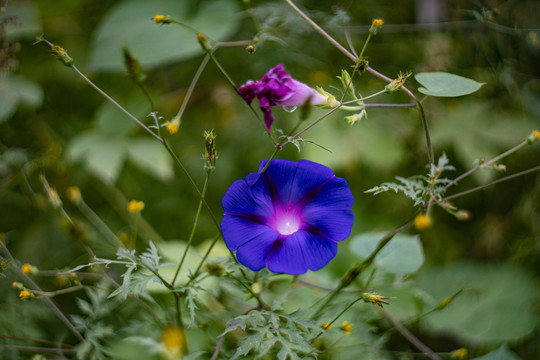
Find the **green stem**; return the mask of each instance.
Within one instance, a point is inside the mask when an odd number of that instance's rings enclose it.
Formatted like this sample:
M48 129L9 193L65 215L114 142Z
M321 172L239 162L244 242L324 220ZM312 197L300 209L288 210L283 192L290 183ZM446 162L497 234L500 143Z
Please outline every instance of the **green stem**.
M239 283L240 283L242 287L243 287L256 299L258 303L260 308L262 308L264 307L264 303L260 297L252 291L250 287L248 286L241 280L232 274L232 273L229 272L226 274L235 280Z
M164 140L145 125L138 119L130 113L119 104L112 98L102 90L90 80L81 72L79 70L75 65L71 65L72 68L89 84L109 101L128 116L132 119L144 129L157 139L158 139L162 144Z
M76 204L79 210L97 229L99 231L106 237L110 239L112 243L119 247L124 247L121 241L107 225L103 221L86 203L86 202L82 199Z
M418 101L415 96L415 98L414 99L417 105L422 121L424 129L428 151L429 160L430 164L434 164L434 153L428 124L423 107L420 101Z
M445 191L453 185L457 184L461 180L469 176L479 170L488 167L499 160L509 155L518 150L529 143L526 141L524 141L519 144L503 153L484 163L470 170L459 176L453 180L444 187L442 191Z
M446 197L440 201L445 201L465 195L474 192L505 181L521 176L528 174L533 172L540 171L540 166L537 166L530 169L513 174L496 180L490 183L479 186L459 193Z
M357 302L363 299L363 297L361 296L359 297L353 301L346 307L336 316L334 318L329 324L328 327L329 327L350 308ZM317 339L317 338L323 334L323 332L321 332L315 337L310 341L313 341Z
M55 291L44 292L44 291L35 290L32 292L41 296L51 298L58 295L69 293L81 290L85 288L85 286L81 285L78 285L62 289Z
M261 174L265 172L267 168L275 157L280 150L280 147L276 146L274 150L264 167L260 172Z
M200 270L205 262L214 246L217 242L217 241L220 237L221 234L218 233L214 238L212 242L206 252L199 264L196 270L193 274L193 275L189 280L185 286L188 287L191 283L198 275L200 271Z
M336 288L327 298L324 302L314 313L311 317L312 320L316 318L327 306L341 291L343 289L348 286L372 263L376 256L390 241L396 234L407 229L413 224L412 219L405 224L394 230L386 234L379 241L377 247L366 259L352 267L342 278L339 285Z
M359 56L358 57L359 59L362 58L362 57L373 34L371 31L370 31L366 40L361 51Z
M180 108L176 116L179 120L182 116L187 106L187 104L201 75L205 68L208 63L210 56L209 54L206 54L198 68L189 86Z
M176 280L184 262L188 252L191 246L192 242L197 226L199 218L203 203L200 200L199 203L196 214L193 226L189 237L188 242L180 262L179 263L172 281L172 285L176 283ZM202 192L203 199L206 193L208 182L209 177L209 173L207 173L204 183Z

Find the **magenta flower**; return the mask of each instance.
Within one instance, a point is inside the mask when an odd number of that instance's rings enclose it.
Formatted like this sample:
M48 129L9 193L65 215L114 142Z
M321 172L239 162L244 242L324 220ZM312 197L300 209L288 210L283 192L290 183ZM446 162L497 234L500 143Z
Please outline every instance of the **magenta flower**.
M264 114L265 125L269 133L271 126L275 119L272 114L271 106L300 106L309 100L312 105L321 105L327 102L326 98L320 94L314 89L294 79L286 72L283 65L279 64L268 71L260 81L249 81L238 89L238 92L249 105L256 96L259 99L260 107Z
M354 217L351 209L354 199L345 179L336 177L331 169L323 165L305 160L297 162L277 159L272 161L264 173L251 173L243 180L237 180L230 187L221 201L225 212L221 225L222 232L226 245L231 251L235 251L238 261L255 272L267 266L272 272L294 274L303 274L309 269L315 271L325 266L337 254L337 243L350 235ZM259 172L263 169L268 160L260 163Z

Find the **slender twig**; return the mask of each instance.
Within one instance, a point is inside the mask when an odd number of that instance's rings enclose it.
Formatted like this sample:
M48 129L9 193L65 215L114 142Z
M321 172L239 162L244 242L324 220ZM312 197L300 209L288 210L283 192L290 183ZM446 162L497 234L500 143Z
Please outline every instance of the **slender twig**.
M223 335L219 340L217 344L214 352L210 360L217 360L220 350L223 344L223 342L225 337Z
M259 305L259 307L263 308L265 306L264 303L258 294L254 293L252 289L248 286L241 280L232 274L233 273L228 272L227 275L228 276L235 280L251 294L257 301Z
M57 348L64 347L69 348L73 348L73 346L68 344L59 343L51 341L41 339L27 338L15 336L4 335L0 334L0 338L10 339L11 340L22 341L38 343L54 346Z
M103 221L86 203L81 197L81 200L75 203L81 212L97 229L99 231L107 238L111 240L115 244L120 247L124 247L121 241L107 225Z
M434 164L434 152L432 144L431 139L429 128L426 116L422 105L420 101L419 101L415 98L416 103L422 120L422 122L424 129L428 150L429 162L430 164Z
M125 109L111 97L106 93L102 90L90 80L74 65L70 66L89 84L102 95L119 109L136 122L136 123L143 128L162 143L163 143L163 139L156 134L138 119Z
M194 235L197 227L200 214L202 207L202 201L200 201L197 210L195 218L189 238L181 259L178 265L172 281L173 286L175 284L179 273L182 267L188 252L191 246ZM209 174L207 173L204 183L202 192L203 199L206 193L209 178Z
M338 319L350 308L356 303L364 298L361 296L359 297L353 301L348 305L337 315L328 323L328 328ZM323 332L321 332L310 341L313 341L323 334Z
M176 118L181 118L187 106L187 104L201 75L204 70L210 59L210 55L206 54L198 68L191 82L185 95L180 108L176 116Z
M442 359L410 332L396 319L392 316L391 316L389 312L382 308L378 311L380 311L386 319L388 321L395 327L397 331L415 347L422 352L428 357L433 360L442 360Z
M369 107L391 107L415 107L418 105L410 103L412 104L364 104L364 107L368 108Z
M201 260L197 268L189 280L186 285L186 287L190 285L193 280L197 277L202 267L210 253L217 241L221 236L220 232L214 238L212 242L208 248L205 254Z
M390 241L398 233L407 229L413 224L412 219L403 225L385 234L379 241L375 250L364 260L353 267L344 275L336 289L331 293L320 307L315 311L311 317L311 319L315 319L340 292L343 289L348 286L372 263L376 256Z
M58 317L71 331L81 342L85 340L81 334L68 319L50 298L44 297L43 299L55 313ZM6 245L0 242L0 244L6 257L11 261L12 267L16 269L20 276L22 276L27 282L31 284L33 288L39 291L43 291L30 277L23 273L19 267L17 267L15 260L12 255L9 251Z
M445 191L452 186L456 184L461 180L469 176L479 170L488 167L499 160L511 154L527 144L527 141L524 141L519 144L499 155L488 161L473 168L454 179L444 187L442 191Z
M76 285L74 286L54 291L45 291L33 290L33 293L37 294L44 297L48 297L51 298L55 296L73 292L81 290L88 287L82 285Z
M440 201L445 201L465 195L485 188L502 182L528 174L533 172L540 171L540 166L536 166L536 167L513 174L496 180L487 184L482 185L450 196L446 197Z

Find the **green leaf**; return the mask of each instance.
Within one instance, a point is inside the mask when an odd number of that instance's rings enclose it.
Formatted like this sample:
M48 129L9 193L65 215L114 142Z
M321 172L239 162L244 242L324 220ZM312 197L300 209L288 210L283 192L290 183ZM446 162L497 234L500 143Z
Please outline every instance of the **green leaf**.
M117 178L127 155L127 149L126 140L120 137L114 137L104 136L94 132L84 132L72 139L68 145L67 150L67 156L70 161L82 161L86 166L88 170L105 181L110 182L114 182Z
M170 180L174 175L172 158L161 144L153 139L147 138L129 140L127 144L127 150L131 161L140 168L149 174L163 181Z
M40 19L39 9L33 1L16 1L10 3L6 7L6 13L2 14L3 20L12 17L17 19L19 23L15 24L9 22L5 25L6 37L9 40L25 38L31 38L37 36L43 32Z
M98 132L105 135L110 135L125 136L132 132L138 126L136 122L121 111L113 104L107 101L102 104L96 111L94 118ZM129 112L140 119L147 114L148 114L149 110L145 104L139 100L137 101L133 101L123 106L129 111Z
M415 236L403 234L397 234L377 255L374 261L375 267L383 272L395 274L406 274L415 272L420 268L424 261L424 256L421 242L418 235ZM367 258L376 248L380 240L386 234L383 232L374 232L356 235L351 241L350 246L351 251L363 258Z
M3 77L0 81L0 122L12 116L15 112L19 103L23 103L34 108L40 107L43 99L43 92L40 86L33 82L27 80L21 76L13 75Z
M167 0L153 1L141 0L121 1L110 11L99 26L93 40L90 58L90 68L95 71L123 71L124 67L122 52L122 47L127 46L143 67L147 69L189 58L203 52L194 33L177 24L161 25L155 23L150 19L157 13L170 16L174 19L182 22L203 33L211 39L222 40L233 31L238 23L236 16L238 9L236 3L230 0L216 0L203 2L195 7L190 1Z
M428 73L421 73L415 74L415 79L425 87L419 87L418 91L427 95L439 97L456 97L470 94L477 91L484 83L480 83L475 81L458 75L442 72L430 72Z
M455 337L471 344L481 342L495 344L511 341L516 341L529 335L535 329L536 319L532 314L534 302L533 294L535 289L534 281L528 273L521 269L510 265L473 263L460 262L420 272L417 276L419 287L432 297L427 308L435 308L441 301L462 289L464 290L444 309L432 313L426 316L423 324L426 330L436 333L452 333Z
M520 360L520 358L512 352L505 347L504 345L502 346L496 350L492 351L491 352L480 357L477 357L471 360Z

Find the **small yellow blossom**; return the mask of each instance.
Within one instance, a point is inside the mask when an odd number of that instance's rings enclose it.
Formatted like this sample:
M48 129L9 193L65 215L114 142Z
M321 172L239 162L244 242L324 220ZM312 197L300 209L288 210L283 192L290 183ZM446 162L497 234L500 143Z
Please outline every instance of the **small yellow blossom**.
M346 335L350 335L352 327L355 325L351 323L348 323L348 321L344 321L342 324L342 329L345 333Z
M29 275L29 274L36 275L39 271L37 268L27 263L21 267L21 270L24 274Z
M369 33L375 34L377 33L378 29L380 29L384 23L385 22L381 19L373 19L371 27L369 31L371 32Z
M323 323L322 328L326 330L329 330L332 326L330 323L326 322L327 323Z
M540 140L540 131L536 130L532 131L532 134L535 139L536 140Z
M80 190L77 186L71 186L67 188L66 193L67 196L69 200L75 204L79 204L82 198L82 196Z
M426 214L422 213L422 214L417 215L414 220L414 227L418 230L424 230L432 226L432 221L430 217Z
M24 289L20 291L19 296L21 299L26 300L31 298L32 296L32 294L26 289Z
M128 204L128 211L131 213L135 213L140 212L144 209L145 205L144 202L135 200L131 200Z
M172 22L172 19L168 16L157 13L152 19L156 24L168 24Z
M178 132L180 124L180 119L179 117L175 117L172 121L167 121L165 124L165 126L167 130L170 134L174 134Z
M455 350L450 353L450 358L453 359L464 359L466 358L468 354L468 350L465 348L462 348Z
M164 347L164 355L169 359L176 359L180 358L183 353L184 349L184 335L182 331L176 326L168 326L163 329L161 336L161 340Z

